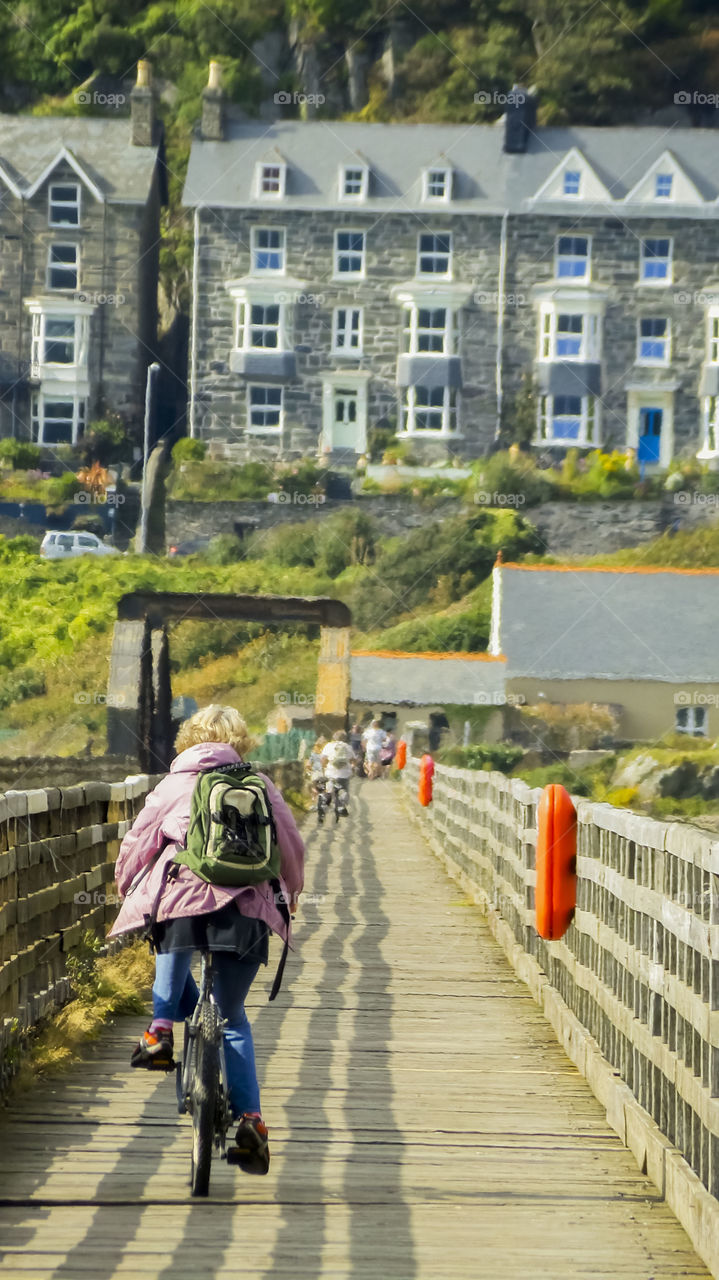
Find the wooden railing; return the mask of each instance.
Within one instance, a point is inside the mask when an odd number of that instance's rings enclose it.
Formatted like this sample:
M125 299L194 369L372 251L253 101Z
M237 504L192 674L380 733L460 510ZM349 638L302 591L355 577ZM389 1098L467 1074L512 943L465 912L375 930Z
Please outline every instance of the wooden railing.
M403 775L412 812L447 867L485 907L494 933L550 1020L567 1051L607 1109L611 1123L661 1189L704 1259L719 1274L719 1093L719 839L683 822L659 821L608 805L578 800L578 889L576 917L561 941L546 942L536 933L534 915L537 790L497 773L436 766L433 802L424 810L417 802L418 761L410 758Z
M3 1022L0 1043L0 1088L12 1072L18 1045L37 1022L71 995L66 956L88 930L103 938L119 906L113 891L114 869L119 843L157 779L142 775L117 783L90 782L66 788L8 792L0 797L0 1013Z

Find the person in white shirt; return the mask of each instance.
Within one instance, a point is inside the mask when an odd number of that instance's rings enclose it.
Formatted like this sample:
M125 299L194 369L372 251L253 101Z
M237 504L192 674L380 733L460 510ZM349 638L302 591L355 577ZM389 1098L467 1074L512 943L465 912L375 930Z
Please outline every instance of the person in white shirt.
M381 727L380 719L374 719L369 728L363 733L363 740L365 748L365 760L367 776L371 778L381 777L382 765L380 759L380 753L387 740L387 734Z
M352 772L352 765L354 758L354 753L348 742L346 732L338 729L333 735L332 739L324 748L322 752L326 778L331 782L337 781L342 783L347 802L349 797L349 782ZM346 813L348 804L344 803L341 812Z

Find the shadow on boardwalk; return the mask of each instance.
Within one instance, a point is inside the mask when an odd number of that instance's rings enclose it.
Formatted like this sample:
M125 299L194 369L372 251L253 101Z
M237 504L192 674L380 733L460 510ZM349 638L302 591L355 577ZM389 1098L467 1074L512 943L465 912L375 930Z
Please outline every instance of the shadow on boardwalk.
M104 1280L141 1275L142 1280L231 1280L537 1280L707 1280L683 1232L607 1125L601 1109L555 1042L550 1029L492 940L480 916L442 872L406 819L393 786L385 781L358 786L350 823L318 831L309 819L308 890L320 900L306 903L298 928L298 952L290 960L286 992L269 1007L260 981L251 1012L274 1156L269 1178L247 1178L218 1163L207 1203L188 1198L189 1124L175 1115L173 1083L128 1070L129 1049L142 1020L123 1020L107 1032L73 1073L14 1101L0 1124L0 1232L4 1245L2 1280Z

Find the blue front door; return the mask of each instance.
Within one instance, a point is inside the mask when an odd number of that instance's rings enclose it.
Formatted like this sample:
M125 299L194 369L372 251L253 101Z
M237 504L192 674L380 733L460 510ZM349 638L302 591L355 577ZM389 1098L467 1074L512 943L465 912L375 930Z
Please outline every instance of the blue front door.
M642 407L640 411L639 422L638 459L639 464L658 464L660 460L660 451L663 409L654 407Z

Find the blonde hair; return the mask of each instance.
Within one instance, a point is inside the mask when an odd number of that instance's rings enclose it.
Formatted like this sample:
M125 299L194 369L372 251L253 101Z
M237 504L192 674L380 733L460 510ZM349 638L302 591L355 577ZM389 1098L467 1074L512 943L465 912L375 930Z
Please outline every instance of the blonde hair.
M175 748L178 754L192 746L202 743L218 742L230 744L242 758L256 745L254 740L250 735L245 721L235 708L218 704L212 704L200 709L181 724L176 737Z

